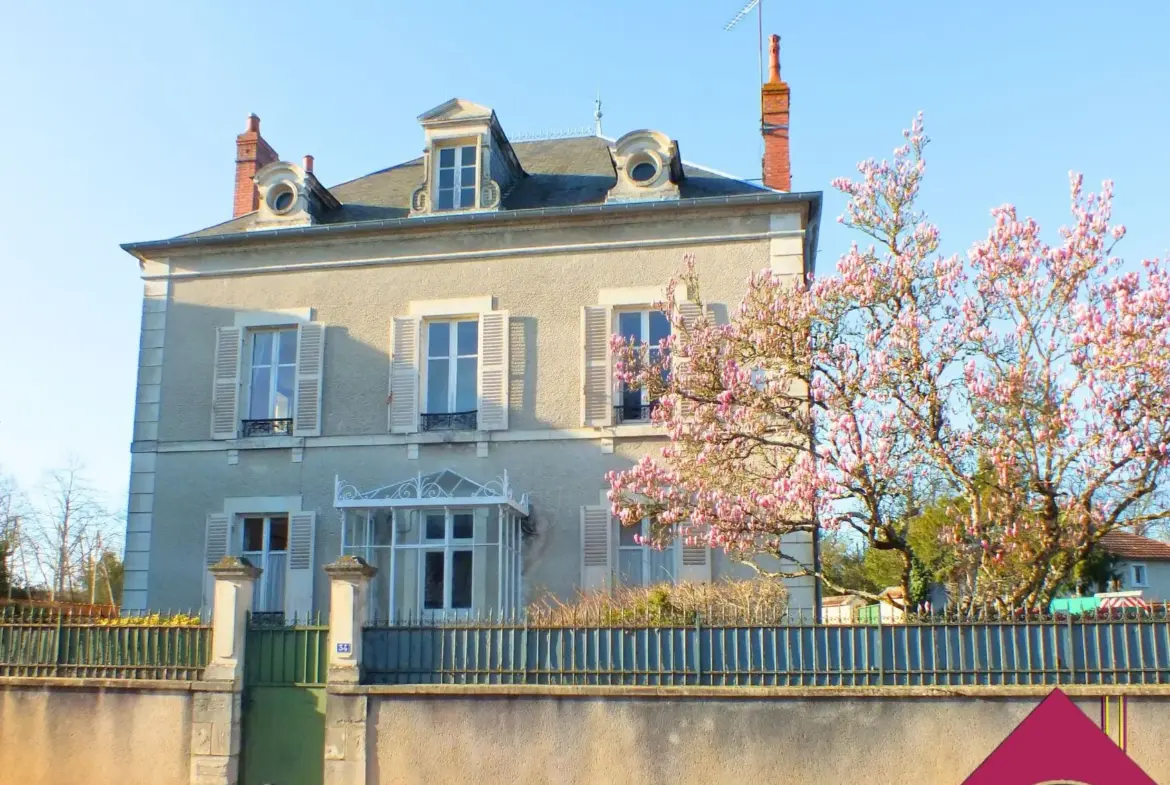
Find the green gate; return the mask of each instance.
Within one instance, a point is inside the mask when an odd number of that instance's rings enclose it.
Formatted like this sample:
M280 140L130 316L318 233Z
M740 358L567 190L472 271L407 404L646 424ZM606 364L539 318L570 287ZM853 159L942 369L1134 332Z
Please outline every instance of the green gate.
M320 624L290 625L253 618L249 623L246 643L241 755L241 785L322 785L323 773L328 626Z

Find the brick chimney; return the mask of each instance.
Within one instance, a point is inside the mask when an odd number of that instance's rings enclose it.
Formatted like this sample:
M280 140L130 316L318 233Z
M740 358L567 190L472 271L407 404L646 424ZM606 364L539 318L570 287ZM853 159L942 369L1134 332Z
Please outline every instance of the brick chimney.
M764 138L763 181L767 187L786 192L791 190L791 168L789 135L790 97L789 87L780 77L779 51L780 39L779 35L771 35L770 40L770 70L768 82L762 86L762 133Z
M278 160L277 152L260 136L260 118L253 113L247 117L246 131L237 136L237 149L233 217L237 217L256 210L258 206L258 192L253 181L255 175L263 166Z

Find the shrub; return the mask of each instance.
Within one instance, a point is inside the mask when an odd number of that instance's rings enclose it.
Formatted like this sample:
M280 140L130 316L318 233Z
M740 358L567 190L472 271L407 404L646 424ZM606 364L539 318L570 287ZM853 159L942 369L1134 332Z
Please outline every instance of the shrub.
M705 583L656 584L648 587L621 587L611 593L600 591L579 593L573 600L565 602L550 595L528 607L529 626L552 626L606 625L631 627L679 625L732 626L744 624L774 624L785 620L787 608L787 590L779 579L762 579Z

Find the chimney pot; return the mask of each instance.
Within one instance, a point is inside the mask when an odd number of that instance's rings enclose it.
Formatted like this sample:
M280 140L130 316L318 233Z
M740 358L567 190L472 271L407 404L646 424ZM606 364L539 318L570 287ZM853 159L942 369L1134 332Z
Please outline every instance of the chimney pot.
M777 83L781 81L780 74L779 52L780 48L780 36L773 33L770 37L770 60L769 83Z
M306 173L312 173L313 171L314 157L311 155L305 155L303 159L303 168Z
M246 133L259 133L260 127L260 118L253 113L248 115L246 126Z

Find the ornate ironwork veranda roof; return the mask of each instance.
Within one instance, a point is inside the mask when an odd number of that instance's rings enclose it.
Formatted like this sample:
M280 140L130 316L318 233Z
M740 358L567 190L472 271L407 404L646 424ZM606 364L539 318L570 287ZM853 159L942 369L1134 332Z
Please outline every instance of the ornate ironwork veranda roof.
M481 484L449 469L424 475L420 473L405 480L363 491L335 476L335 507L340 509L351 508L410 508L503 505L509 506L524 516L530 515L528 493L515 498L506 470L500 478Z

